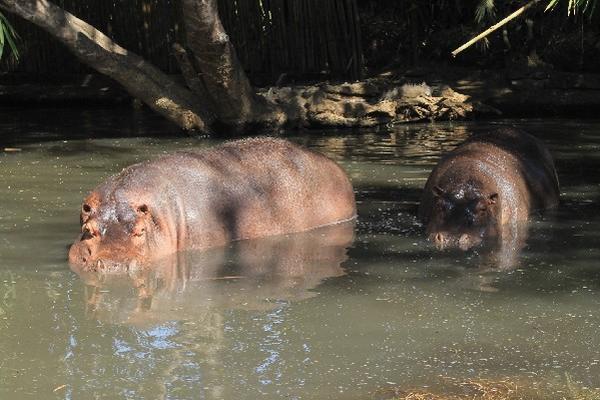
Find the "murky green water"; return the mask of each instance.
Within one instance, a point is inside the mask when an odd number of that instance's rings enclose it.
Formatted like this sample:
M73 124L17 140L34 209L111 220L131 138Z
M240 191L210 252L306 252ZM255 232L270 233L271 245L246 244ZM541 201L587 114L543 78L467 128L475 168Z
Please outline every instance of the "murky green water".
M394 386L415 387L437 385L441 377L458 379L514 377L536 383L569 379L583 387L600 388L600 212L600 123L562 120L410 125L388 132L294 133L289 138L329 155L347 168L356 187L360 215L355 240L345 257L339 237L326 232L238 246L204 255L184 267L170 265L152 275L124 277L118 280L81 279L67 268L66 249L78 232L78 211L82 197L99 182L129 164L187 146L206 146L217 142L170 136L169 127L157 119L112 111L73 112L4 110L0 127L0 147L19 147L21 152L0 152L0 399L18 398L321 399L368 399L378 389ZM508 272L489 270L478 256L434 253L423 239L415 214L419 191L438 157L473 132L501 124L517 125L544 139L554 153L562 186L562 205L553 218L539 219L532 225L532 235L516 270ZM77 139L89 135L98 139Z

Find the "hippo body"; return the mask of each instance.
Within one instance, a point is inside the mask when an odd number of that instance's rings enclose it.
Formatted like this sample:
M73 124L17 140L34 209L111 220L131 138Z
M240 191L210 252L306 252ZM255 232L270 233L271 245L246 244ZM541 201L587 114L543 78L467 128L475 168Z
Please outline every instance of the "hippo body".
M483 243L492 243L502 246L505 254L514 254L522 244L529 214L533 211L557 207L559 200L558 180L551 155L541 141L522 131L510 128L505 128L472 137L443 157L430 175L425 186L419 210L420 219L424 222L429 237L439 249L454 248L466 250Z
M357 214L352 187L344 171L336 164L324 156L281 139L264 138L234 141L215 147L198 151L182 151L150 161L130 166L100 185L84 200L81 212L82 233L70 248L69 260L73 269L98 270L126 269L182 250L203 249L223 245L233 241L304 231L352 219Z

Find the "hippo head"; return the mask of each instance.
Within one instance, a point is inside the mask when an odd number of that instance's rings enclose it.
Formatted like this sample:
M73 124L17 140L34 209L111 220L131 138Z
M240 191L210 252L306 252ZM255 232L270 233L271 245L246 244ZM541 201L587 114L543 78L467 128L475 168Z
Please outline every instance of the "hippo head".
M100 271L125 272L134 267L144 264L160 251L160 246L165 244L162 238L160 221L153 215L152 205L142 199L136 199L132 196L119 195L113 192L111 196L102 196L94 192L83 201L80 215L81 233L69 250L69 261L74 269L88 271Z
M451 189L443 189L438 186L432 187L434 201L433 208L427 227L427 233L430 239L438 249L457 248L465 251L477 246L489 240L497 237L497 230L499 210L499 197L496 192L485 193L475 185L469 184L458 186Z

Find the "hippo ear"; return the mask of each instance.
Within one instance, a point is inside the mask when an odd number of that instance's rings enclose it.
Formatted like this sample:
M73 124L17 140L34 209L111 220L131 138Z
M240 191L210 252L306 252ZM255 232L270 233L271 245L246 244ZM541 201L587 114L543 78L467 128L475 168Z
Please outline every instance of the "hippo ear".
M442 197L445 193L445 191L441 188L438 186L434 186L432 189L433 195L436 197Z
M137 212L140 214L145 215L149 214L149 209L147 205L145 204L143 204L137 207Z
M492 193L488 198L489 205L490 204L496 204L496 203L498 199L498 193Z

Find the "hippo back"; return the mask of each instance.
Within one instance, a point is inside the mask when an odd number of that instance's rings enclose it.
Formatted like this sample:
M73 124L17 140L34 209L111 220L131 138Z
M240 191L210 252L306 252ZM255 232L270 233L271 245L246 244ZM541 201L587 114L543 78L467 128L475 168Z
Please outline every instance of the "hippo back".
M171 236L177 237L177 249L203 248L226 243L233 240L247 239L303 231L353 218L356 212L352 187L344 171L335 163L324 156L283 140L271 138L259 138L230 142L217 147L196 151L183 151L132 167L122 173L127 183L121 181L121 186L127 186L135 192L148 192L148 188L152 188L152 203L159 206L160 212L169 221Z
M559 184L552 156L545 145L538 139L524 131L513 128L501 128L489 133L474 136L465 142L464 146L475 145L491 145L500 153L514 157L518 174L522 176L531 197L531 210L552 208L558 205L559 191Z

